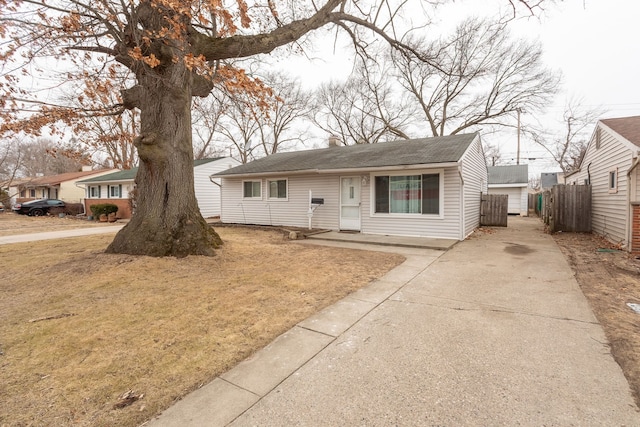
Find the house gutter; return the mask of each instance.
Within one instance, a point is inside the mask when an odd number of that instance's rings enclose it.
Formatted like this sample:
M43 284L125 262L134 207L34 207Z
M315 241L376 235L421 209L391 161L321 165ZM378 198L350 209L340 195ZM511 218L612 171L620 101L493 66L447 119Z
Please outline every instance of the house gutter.
M210 182L211 182L216 185L220 188L222 188L222 184L214 181L214 175L210 175L209 178Z
M85 196L86 196L86 184L80 184L77 181L73 183L77 188L81 188L84 190ZM82 201L83 211L81 214L82 215L86 215L85 202L86 197L81 198Z
M361 168L356 169L352 168L330 169L312 169L292 171L278 171L260 172L248 173L226 174L216 174L212 176L219 177L231 178L235 177L240 178L246 177L271 176L284 176L314 174L332 174L370 172L383 171L396 171L409 170L432 169L458 166L458 162L448 162L446 163L434 163L426 164L404 165L385 166Z
M460 241L464 240L465 228L466 219L464 213L465 191L464 186L465 184L462 172L462 164L460 161L457 168L461 183L461 194L459 207L460 217L462 220L459 225L459 239Z

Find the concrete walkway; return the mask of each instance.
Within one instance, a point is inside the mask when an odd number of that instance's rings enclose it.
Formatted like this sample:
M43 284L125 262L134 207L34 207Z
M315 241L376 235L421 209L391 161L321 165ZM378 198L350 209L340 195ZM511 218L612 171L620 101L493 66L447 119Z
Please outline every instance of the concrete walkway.
M35 241L56 239L65 238L85 236L89 235L100 234L115 233L121 229L126 224L119 224L110 226L92 227L73 229L62 230L47 232L42 232L27 234L4 236L0 237L0 245L5 244L28 242Z
M613 360L602 329L594 317L567 264L551 237L542 233L541 223L535 218L510 218L509 228L484 231L446 251L327 242L321 244L399 252L408 257L404 263L379 280L303 322L230 371L180 401L146 425L153 426L401 426L495 426L499 425L566 426L640 426L640 416L620 367ZM306 240L303 244L320 244Z

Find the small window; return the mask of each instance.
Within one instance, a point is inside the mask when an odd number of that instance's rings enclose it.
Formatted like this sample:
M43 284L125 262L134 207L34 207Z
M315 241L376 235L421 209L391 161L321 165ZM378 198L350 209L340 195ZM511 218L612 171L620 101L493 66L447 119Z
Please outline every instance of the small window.
M271 180L267 181L268 187L268 195L269 199L287 199L287 179L282 179L280 180Z
M100 187L98 186L90 186L89 189L89 198L100 198Z
M252 198L261 199L261 181L243 181L243 198Z
M618 187L618 185L617 168L610 171L609 172L609 178L608 182L609 186L609 193L617 193Z
M120 198L121 196L121 186L119 185L115 185L117 186L109 186L109 198Z
M29 193L29 197L31 198L35 198L36 196L36 190L34 189L30 189Z

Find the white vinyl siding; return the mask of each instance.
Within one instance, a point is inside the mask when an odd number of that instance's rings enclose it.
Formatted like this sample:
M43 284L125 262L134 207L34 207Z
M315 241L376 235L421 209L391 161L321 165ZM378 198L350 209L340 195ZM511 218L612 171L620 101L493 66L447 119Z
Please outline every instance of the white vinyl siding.
M464 215L463 224L461 225L462 235L458 238L462 239L471 234L474 230L480 226L480 214L481 194L486 193L487 191L488 173L480 138L478 136L469 147L461 162L461 173L463 180L463 186L464 190L462 202L462 208Z
M629 207L627 201L628 178L626 174L632 163L632 151L622 142L617 140L614 135L606 128L601 128L600 133L600 148L596 149L595 138L596 131L589 145L584 158L581 164L581 168L575 180L577 184L584 184L589 177L592 188L592 228L594 232L617 244L627 245L627 216ZM610 191L610 172L617 169L617 191Z
M315 210L312 219L312 228L324 228L337 230L339 226L339 194L340 186L339 175L315 175L313 176L292 176L288 178L288 200L259 200L243 199L242 185L243 179L239 178L226 177L222 179L223 190L222 195L222 208L221 220L226 223L233 223L278 226L308 227L309 191L310 189L314 198L324 198L324 203Z
M230 157L225 157L202 164L194 167L194 187L198 206L203 217L206 218L217 216L221 214L221 197L219 185L210 181L210 175L223 171L240 164L240 162ZM218 178L213 180L220 184L220 179ZM242 195L242 190L241 188L239 194Z
M372 191L369 187L373 185L373 175L369 181L369 184L362 189L362 205L367 207L363 210L362 223L362 232L373 234L409 236L460 239L460 202L461 198L460 181L457 169L449 168L443 171L441 186L442 190L442 205L440 209L440 216L432 215L381 215L371 214L371 203ZM427 169L418 171L422 174L432 173L438 169L431 170Z

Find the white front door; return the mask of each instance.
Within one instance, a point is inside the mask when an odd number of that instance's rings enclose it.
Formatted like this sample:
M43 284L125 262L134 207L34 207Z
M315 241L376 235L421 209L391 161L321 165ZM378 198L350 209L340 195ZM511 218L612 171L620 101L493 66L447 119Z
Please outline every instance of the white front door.
M360 215L361 193L361 184L360 177L342 177L341 180L340 217L340 230L347 230L360 231L361 227Z

